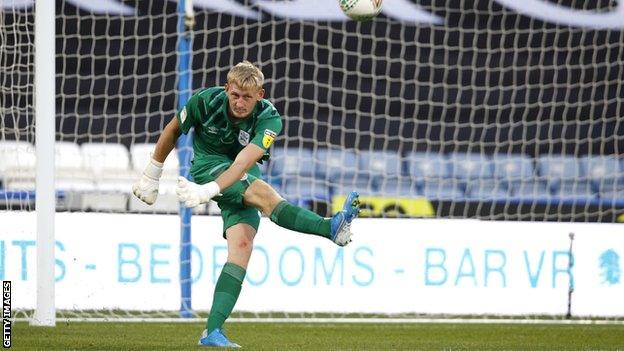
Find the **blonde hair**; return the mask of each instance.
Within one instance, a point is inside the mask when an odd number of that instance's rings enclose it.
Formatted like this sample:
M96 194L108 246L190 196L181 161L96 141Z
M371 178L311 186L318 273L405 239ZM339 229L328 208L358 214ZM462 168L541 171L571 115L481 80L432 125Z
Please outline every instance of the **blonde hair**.
M227 75L227 80L228 84L235 84L239 87L243 89L261 89L263 85L264 80L264 76L260 69L247 60L245 60L237 64L231 68Z

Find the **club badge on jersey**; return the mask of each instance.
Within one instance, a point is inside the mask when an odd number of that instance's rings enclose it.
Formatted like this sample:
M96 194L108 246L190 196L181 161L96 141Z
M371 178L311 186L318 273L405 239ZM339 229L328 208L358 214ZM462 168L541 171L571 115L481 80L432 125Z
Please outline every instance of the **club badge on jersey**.
M266 129L264 132L264 135L262 141L263 146L268 149L270 147L274 140L276 136L276 133L270 130Z
M238 138L238 140L241 145L246 146L249 142L249 137L250 137L249 133L246 132L242 130L240 130Z

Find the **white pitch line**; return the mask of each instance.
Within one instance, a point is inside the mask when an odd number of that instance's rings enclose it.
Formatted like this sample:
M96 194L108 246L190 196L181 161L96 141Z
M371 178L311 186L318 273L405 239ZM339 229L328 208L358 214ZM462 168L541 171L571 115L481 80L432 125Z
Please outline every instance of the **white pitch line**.
M565 319L556 319L552 320L540 319L470 318L452 319L454 318L229 318L227 323L300 323L307 324L324 323L347 324L434 324L531 324L535 325L539 324L554 325L624 325L624 320L619 320ZM205 322L205 318L57 318L57 324L66 323L77 323L84 322L88 323L97 322L124 323L198 323ZM14 322L29 322L31 319L23 318L15 318Z

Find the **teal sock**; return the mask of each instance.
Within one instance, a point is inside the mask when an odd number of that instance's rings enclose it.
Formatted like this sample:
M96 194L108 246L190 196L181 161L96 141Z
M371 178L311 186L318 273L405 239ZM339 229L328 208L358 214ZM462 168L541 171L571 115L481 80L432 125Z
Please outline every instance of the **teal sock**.
M299 232L318 235L329 238L331 229L330 219L324 218L313 212L306 209L295 206L286 201L282 201L274 209L270 216L271 221L282 227Z
M216 284L213 301L209 316L206 325L207 333L211 333L214 329L221 328L225 321L231 313L241 291L242 283L246 273L245 269L233 263L227 262L224 266Z

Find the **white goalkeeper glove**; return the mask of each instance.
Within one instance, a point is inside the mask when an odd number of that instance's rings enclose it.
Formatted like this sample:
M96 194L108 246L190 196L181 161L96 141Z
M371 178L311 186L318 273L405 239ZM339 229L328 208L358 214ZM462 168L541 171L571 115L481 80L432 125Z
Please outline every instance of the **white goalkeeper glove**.
M141 177L132 187L133 193L136 197L147 205L151 205L155 202L158 195L159 181L163 171L163 163L157 161L150 157L150 161L145 168Z
M180 176L178 178L176 190L178 200L184 204L184 206L190 208L198 206L199 204L206 203L216 196L221 195L219 185L213 181L206 184L200 185L190 181L185 178Z

